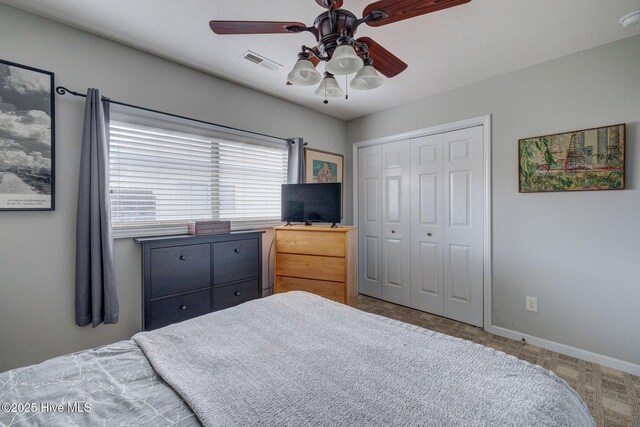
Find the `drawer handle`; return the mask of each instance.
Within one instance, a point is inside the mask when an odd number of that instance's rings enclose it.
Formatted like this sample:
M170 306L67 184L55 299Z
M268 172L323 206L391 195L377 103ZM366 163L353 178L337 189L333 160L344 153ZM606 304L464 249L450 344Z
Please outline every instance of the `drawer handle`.
M180 308L182 311L186 311L187 310L187 306L185 305L181 305Z
M239 248L235 248L237 249L234 249L235 254L236 253L240 253L240 249Z
M391 230L391 233L394 234L397 232L395 230Z
M428 234L427 232L427 236L431 237L432 235L433 234L429 232Z
M234 294L236 296L240 296L240 291L235 291Z
M185 255L181 255L180 254L179 259L183 261L186 260L186 256Z

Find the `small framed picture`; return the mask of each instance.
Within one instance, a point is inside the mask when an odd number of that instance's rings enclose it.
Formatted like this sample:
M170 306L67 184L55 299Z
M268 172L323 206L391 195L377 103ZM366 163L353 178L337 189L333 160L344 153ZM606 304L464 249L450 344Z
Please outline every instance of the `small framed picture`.
M305 183L343 183L343 170L344 156L339 154L332 153L313 149L305 148Z
M6 61L0 59L0 210L55 210L54 192L55 180L54 171L55 167L54 144L55 129L54 124L54 73Z

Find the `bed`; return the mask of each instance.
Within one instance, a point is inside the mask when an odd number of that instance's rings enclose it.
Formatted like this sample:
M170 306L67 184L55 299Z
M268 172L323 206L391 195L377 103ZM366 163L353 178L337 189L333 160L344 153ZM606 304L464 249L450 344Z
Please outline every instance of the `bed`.
M98 425L207 426L428 425L541 425L594 426L587 407L574 390L552 372L487 347L345 306L302 291L271 296L153 331L138 333L130 340L45 361L40 364L0 374L0 425Z

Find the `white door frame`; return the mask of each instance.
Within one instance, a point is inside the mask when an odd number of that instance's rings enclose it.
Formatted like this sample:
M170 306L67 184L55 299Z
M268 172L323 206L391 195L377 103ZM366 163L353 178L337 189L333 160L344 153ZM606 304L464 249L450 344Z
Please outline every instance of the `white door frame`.
M363 147L393 142L442 133L483 125L484 175L484 228L483 232L484 244L484 286L483 290L484 296L483 310L484 314L484 330L491 328L492 284L492 264L491 199L491 115L486 115L455 122L374 139L353 143L353 177L352 181L353 191L353 222L356 227L359 219L358 204L358 149Z

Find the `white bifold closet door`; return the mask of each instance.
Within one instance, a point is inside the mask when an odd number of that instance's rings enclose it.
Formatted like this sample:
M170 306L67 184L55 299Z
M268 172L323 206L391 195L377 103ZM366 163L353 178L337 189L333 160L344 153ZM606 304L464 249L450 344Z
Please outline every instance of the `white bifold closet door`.
M359 214L361 263L360 268L360 291L364 294L479 326L483 326L484 193L483 126L359 149Z
M410 243L411 237L410 214L410 152L409 147L404 141L382 144L382 288L382 299L401 305L410 305L411 299L411 269L410 258L411 254Z
M444 230L444 194L443 133L407 141L411 148L411 261L412 269L411 278L412 284L411 307L438 315L444 315L444 258L443 254Z
M359 220L358 224L359 246L359 293L382 299L382 289L381 282L382 278L381 265L382 258L381 247L382 200L381 191L382 164L381 159L381 145L370 146L358 150L358 178L359 198L358 202Z
M483 126L444 133L444 224L444 316L477 326L483 326L484 242L484 193Z

